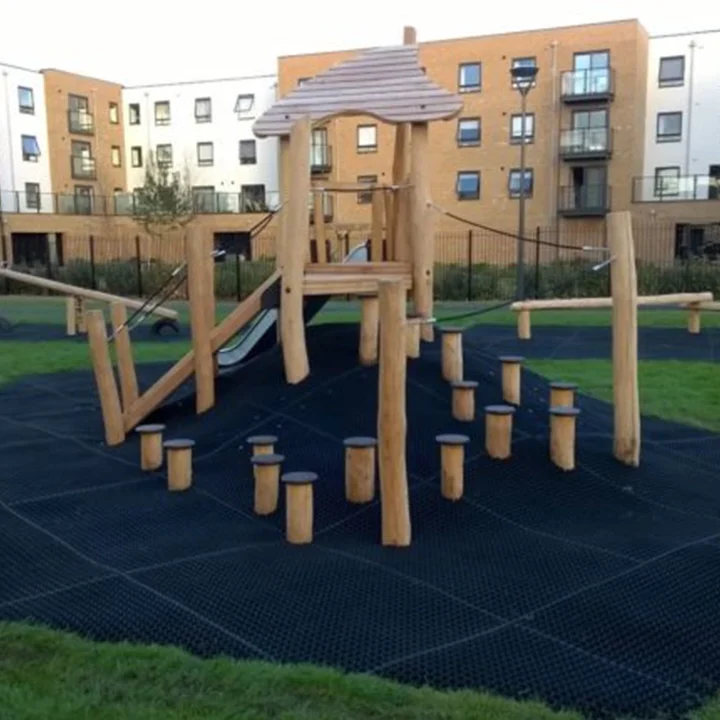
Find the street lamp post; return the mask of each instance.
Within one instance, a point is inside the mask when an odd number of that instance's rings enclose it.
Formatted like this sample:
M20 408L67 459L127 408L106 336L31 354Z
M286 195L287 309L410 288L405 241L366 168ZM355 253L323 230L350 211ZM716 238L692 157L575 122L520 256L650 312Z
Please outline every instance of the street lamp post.
M516 295L518 300L523 300L525 295L524 241L525 235L525 203L526 193L525 186L526 164L526 140L525 136L527 115L527 96L533 85L538 72L537 66L528 65L510 68L513 84L519 91L521 98L521 126L520 149L520 177L519 190L517 256L516 261Z

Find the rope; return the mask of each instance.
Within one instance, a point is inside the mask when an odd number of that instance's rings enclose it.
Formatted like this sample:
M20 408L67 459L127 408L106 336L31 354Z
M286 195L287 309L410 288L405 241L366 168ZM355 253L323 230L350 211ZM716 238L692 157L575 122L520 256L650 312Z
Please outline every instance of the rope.
M352 193L371 192L391 190L409 189L415 187L411 184L401 185L394 185L370 185L364 186L360 185L350 188L328 188L321 186L313 186L310 191L317 192L321 192L325 194L334 193Z
M443 322L456 320L483 314L507 307L516 301L512 299L510 300L501 302L491 306L482 308L482 309L468 312L452 316L438 318L438 322Z

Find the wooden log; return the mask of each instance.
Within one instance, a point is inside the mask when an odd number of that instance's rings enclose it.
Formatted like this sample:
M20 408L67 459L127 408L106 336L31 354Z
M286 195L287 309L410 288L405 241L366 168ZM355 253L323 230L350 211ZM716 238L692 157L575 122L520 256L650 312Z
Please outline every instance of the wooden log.
M385 209L384 196L384 192L375 186L372 193L371 237L369 254L369 258L374 261L384 261L383 244L383 233Z
M561 469L568 471L575 469L576 420L579 413L579 409L572 407L551 407L550 412L550 453L552 462Z
M477 381L465 380L460 380L452 383L452 417L458 421L467 422L475 420L475 392L478 385Z
M394 215L395 192L389 188L384 191L385 199L385 225L387 256L387 261L392 261L396 260L396 254L394 234L394 223L395 213Z
M576 383L569 382L555 381L550 384L550 398L549 403L550 407L574 407L575 394L578 386Z
M406 352L407 357L413 359L419 358L421 354L420 344L422 317L416 314L407 315L407 320L405 328Z
M185 491L191 487L193 477L192 464L192 449L196 443L192 440L188 439L175 439L164 442L164 447L167 454L168 480L168 490L172 492Z
M521 402L521 369L524 358L520 356L513 356L509 355L499 357L502 365L502 386L503 400L507 403L520 406Z
M145 471L152 471L161 467L163 463L163 433L166 426L162 424L149 424L138 426L135 430L140 436L140 459L141 469Z
M400 187L395 192L395 199L393 203L393 233L395 253L394 259L400 261L408 261L412 258L409 238L410 232L410 194L407 186L410 181L410 124L401 124L396 125L393 170L393 184Z
M515 312L520 312L524 310L537 311L543 310L600 309L613 307L613 297L597 297L595 298L575 298L519 301L511 304L510 309ZM636 305L649 307L656 306L692 304L693 303L705 303L713 300L713 292L699 292L695 293L677 293L661 295L643 296L635 296ZM617 263L617 257L611 264L611 268Z
M75 298L69 295L66 299L66 332L67 336L75 336L77 333L77 327L75 307Z
M290 149L290 138L286 135L279 138L280 177L279 180L283 198L285 203L278 214L278 230L276 252L276 270L282 273L285 265L285 248L289 245L291 232L287 222L287 203L289 185ZM278 332L280 332L280 326L278 323Z
M405 315L405 294L401 281L383 281L379 288L380 326L380 355L378 417L379 463L382 507L382 545L387 546L410 546L411 534L406 457L407 420L406 415L406 357L404 337Z
M190 314L195 376L196 400L196 413L200 414L212 408L215 403L215 370L210 335L213 326L209 324L208 303L208 279L206 249L201 232L188 232L186 240L186 253L188 268L188 286L190 305Z
M486 424L485 445L488 455L494 459L508 459L511 455L512 433L512 425L515 408L509 405L491 405L485 407L485 418Z
M464 447L469 441L469 436L454 434L437 435L436 440L441 445L441 493L444 498L452 501L456 501L462 498L464 490Z
M105 321L102 311L98 310L88 312L88 331L90 351L94 374L100 401L105 430L106 443L110 446L121 444L125 438L121 405L109 350Z
M531 323L530 312L527 308L519 311L518 316L518 338L522 340L527 340L531 339Z
M344 440L345 452L345 495L348 502L356 504L371 502L375 496L375 472L377 439L370 437L351 437Z
M278 454L260 454L252 457L251 461L253 465L255 482L254 493L254 511L257 515L264 516L269 515L277 510L279 497L280 470L285 458Z
M359 361L362 366L371 366L376 364L378 360L379 318L379 299L376 297L366 296L360 298L361 308L360 339L359 348Z
M315 239L317 258L317 263L324 264L328 262L327 251L324 203L325 195L323 191L316 191L314 194L314 217Z
M463 361L462 338L462 328L452 327L446 327L441 329L442 335L442 377L449 382L456 382L463 379Z
M612 339L614 411L614 456L629 466L639 466L641 439L638 378L637 283L631 215L629 211L610 212L607 218L608 243L613 259L610 268L613 305L612 316Z
M313 485L317 479L317 474L310 472L293 472L282 475L282 480L286 488L286 540L292 544L310 544L313 539Z
M693 303L689 305L688 324L688 332L691 334L699 334L701 330L701 326L700 303Z
M122 403L123 410L127 410L139 397L138 384L129 331L126 325L127 319L127 311L124 304L116 302L111 304L111 319L114 337L114 342L119 374Z
M257 435L247 438L246 442L252 446L252 456L255 456L275 453L275 445L278 441L278 437L273 435Z
M80 334L87 334L87 320L86 316L87 312L87 304L85 299L78 297L74 297L75 306L76 324L77 332Z
M310 139L310 118L305 116L294 123L290 136L289 190L285 208L286 214L284 260L281 295L280 320L283 355L286 379L289 384L297 384L309 375L309 362L306 343L303 307L303 270L309 242L308 202L310 189L309 165Z

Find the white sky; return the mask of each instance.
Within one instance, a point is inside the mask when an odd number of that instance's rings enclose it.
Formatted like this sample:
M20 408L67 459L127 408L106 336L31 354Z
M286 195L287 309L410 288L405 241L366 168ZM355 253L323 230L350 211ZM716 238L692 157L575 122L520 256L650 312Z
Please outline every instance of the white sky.
M639 18L651 35L720 28L720 3L672 3L659 0L523 0L367 0L233 0L31 0L0 0L0 61L36 69L52 67L131 85L274 73L278 55L401 43L403 25L415 25L419 41L631 18Z

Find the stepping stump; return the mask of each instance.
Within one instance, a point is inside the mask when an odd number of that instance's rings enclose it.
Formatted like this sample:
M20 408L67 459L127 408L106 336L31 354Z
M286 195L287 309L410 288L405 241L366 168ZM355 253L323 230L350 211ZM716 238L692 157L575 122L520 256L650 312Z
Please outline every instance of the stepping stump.
M575 467L576 419L580 412L579 408L559 406L561 407L550 407L550 453L552 462L558 467L566 471L572 471Z
M317 479L317 474L312 472L293 472L282 475L282 481L286 488L286 540L292 544L308 544L312 542L313 536L313 485Z
M452 383L452 414L454 419L467 422L475 419L475 392L479 382L468 380L460 380Z
M252 457L264 454L274 454L274 447L278 440L278 437L273 435L257 435L247 438L246 442L252 446Z
M192 449L196 443L192 440L188 439L175 439L164 442L164 447L167 453L168 479L168 489L171 491L184 491L190 488L192 481Z
M421 353L420 347L421 331L421 326L423 322L422 316L418 314L411 314L407 316L405 328L406 350L406 354L408 358L415 359L419 358Z
M450 382L458 381L463 379L463 369L462 328L454 327L444 327L442 331L442 375L444 379Z
M575 393L578 387L577 383L556 381L550 383L550 407L557 407L561 406L574 407Z
M254 467L255 486L254 491L254 510L257 515L265 516L271 514L277 510L279 494L280 472L281 465L285 460L284 456L277 454L261 454L252 457L251 461Z
M436 440L441 445L441 494L446 499L455 501L462 498L464 489L464 447L469 441L469 436L457 434L437 435Z
M502 364L502 389L504 402L519 406L521 398L521 368L524 361L524 357L507 355L499 358Z
M347 501L351 503L366 503L372 501L375 495L375 475L377 439L372 437L351 437L344 440L345 450L345 492Z
M161 467L163 462L163 432L167 426L160 424L147 424L136 427L136 431L140 436L141 469L147 471L155 470Z
M491 405L485 407L486 430L485 441L486 450L489 456L494 459L508 459L511 455L512 431L512 423L515 407L508 405Z

